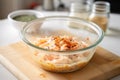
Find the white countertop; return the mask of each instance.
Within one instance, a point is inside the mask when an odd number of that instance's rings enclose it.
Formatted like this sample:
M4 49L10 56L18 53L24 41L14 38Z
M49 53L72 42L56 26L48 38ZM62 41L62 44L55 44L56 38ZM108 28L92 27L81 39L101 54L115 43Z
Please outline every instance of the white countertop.
M100 46L101 46L106 49L110 51L119 56L120 56L120 24L119 26L120 22L119 23L120 19L120 14L111 14L110 21L110 25L109 27L111 31L108 31L103 40L100 44ZM19 34L16 29L13 28L13 27L7 19L3 19L5 20L0 20L0 46L5 46L9 44L17 42L21 40L19 36ZM0 80L17 80L5 67L0 64ZM47 14L47 16L50 15L68 15L68 13L62 12L41 12L44 13L42 14L46 16ZM120 75L116 77L110 80L120 80Z

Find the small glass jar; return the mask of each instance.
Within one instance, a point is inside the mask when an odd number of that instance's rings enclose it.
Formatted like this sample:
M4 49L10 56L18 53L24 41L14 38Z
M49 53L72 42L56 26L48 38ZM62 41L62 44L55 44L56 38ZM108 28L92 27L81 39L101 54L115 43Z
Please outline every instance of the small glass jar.
M93 5L92 10L89 16L89 20L95 23L102 28L105 33L106 31L108 26L110 13L110 6L109 2L103 1L96 1Z
M80 0L80 2L75 2L71 3L70 10L70 15L68 16L75 17L84 19L88 19L89 14L91 9L91 7L93 0Z
M80 18L86 20L88 20L89 15L91 11L91 7L93 2L93 0L80 0L79 2L75 2L71 3L70 9L70 13L69 16L72 17ZM78 24L77 24L73 22L68 22L69 27L75 28L79 28L77 27L75 26L78 26ZM79 25L79 26L80 26L81 25Z

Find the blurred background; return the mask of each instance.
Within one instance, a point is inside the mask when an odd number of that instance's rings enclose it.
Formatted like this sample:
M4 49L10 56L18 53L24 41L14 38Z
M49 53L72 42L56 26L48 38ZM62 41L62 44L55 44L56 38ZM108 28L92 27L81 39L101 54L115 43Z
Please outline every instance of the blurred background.
M12 11L22 9L34 9L42 11L69 11L70 5L72 2L77 2L81 0L0 0L0 19L2 19L6 18L8 14ZM120 13L120 0L87 0L90 1L106 1L110 2L111 6L111 12L114 13Z

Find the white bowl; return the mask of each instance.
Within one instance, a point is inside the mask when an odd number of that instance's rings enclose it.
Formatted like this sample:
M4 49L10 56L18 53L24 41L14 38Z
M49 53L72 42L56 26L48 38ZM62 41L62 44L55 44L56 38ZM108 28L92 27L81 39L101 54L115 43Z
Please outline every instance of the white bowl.
M8 14L8 19L11 23L13 27L17 29L19 32L27 22L19 21L18 21L14 19L13 18L20 15L34 15L38 18L44 17L42 16L44 15L40 12L35 10L16 10L18 11L14 11Z

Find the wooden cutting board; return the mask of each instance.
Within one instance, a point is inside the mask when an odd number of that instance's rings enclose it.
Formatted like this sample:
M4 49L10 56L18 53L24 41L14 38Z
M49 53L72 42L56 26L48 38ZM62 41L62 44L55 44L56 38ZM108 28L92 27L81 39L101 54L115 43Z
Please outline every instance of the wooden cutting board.
M117 75L120 75L120 57L119 57L104 49L100 47L98 47L96 51L94 56L88 65L82 69L75 72L67 73L54 73L46 71L40 68L38 64L33 60L32 61L31 53L29 49L26 45L27 44L21 43L23 42L19 42L14 44L13 44L3 47L0 48L0 62L11 72L20 80L107 80Z

